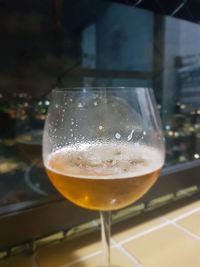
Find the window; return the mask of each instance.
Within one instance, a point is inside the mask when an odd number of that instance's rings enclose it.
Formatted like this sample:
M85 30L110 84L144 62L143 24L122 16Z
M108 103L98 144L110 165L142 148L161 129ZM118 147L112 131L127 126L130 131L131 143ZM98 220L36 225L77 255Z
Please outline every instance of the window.
M89 1L17 1L1 1L0 6L1 26L0 76L0 214L8 214L9 210L15 211L15 204L25 207L35 206L61 199L48 180L43 168L41 155L42 133L45 117L50 101L50 90L57 86L67 87L80 86L124 86L153 87L163 122L167 145L166 166L193 161L197 161L200 157L200 66L199 62L200 54L200 29L198 24L173 17L177 15L196 22L196 14L191 18L186 11L191 10L180 1L175 1L173 6L164 4L165 16L149 11L153 9L160 13L157 6L152 6L145 1L105 1L101 0Z

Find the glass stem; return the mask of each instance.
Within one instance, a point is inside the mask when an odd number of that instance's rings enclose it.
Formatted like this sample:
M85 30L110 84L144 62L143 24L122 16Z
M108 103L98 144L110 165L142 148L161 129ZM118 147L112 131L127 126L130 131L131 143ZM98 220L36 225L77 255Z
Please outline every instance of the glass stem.
M102 211L100 212L101 226L101 232L102 244L103 256L102 258L103 262L102 261L103 267L110 267L110 234L111 216L111 212L107 211Z

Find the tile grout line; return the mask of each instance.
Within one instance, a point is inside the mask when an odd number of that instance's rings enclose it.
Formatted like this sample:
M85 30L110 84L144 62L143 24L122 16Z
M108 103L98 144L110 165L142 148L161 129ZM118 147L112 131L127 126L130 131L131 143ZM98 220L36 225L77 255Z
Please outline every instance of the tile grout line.
M195 208L191 210L188 210L190 211L183 213L185 214L180 215L174 219L168 219L174 222L176 222L189 216L199 211L200 211L200 207L196 207L198 208Z
M170 222L174 222L174 223L195 213L199 211L200 211L200 207L197 207L181 215L174 219L170 220L163 216L159 218L163 218L165 221L165 222L155 226L143 231L128 238L119 242L122 245L130 241L138 238L155 231L168 225L172 223Z
M178 224L173 222L172 224L174 225L181 230L190 236L198 240L200 240L200 237L197 235L188 230L182 226Z
M114 247L118 248L121 252L125 255L134 263L134 267L143 267L143 266L139 261L138 259L137 259L131 254L123 247L113 239L111 239L111 240L114 245Z
M101 254L102 252L102 250L97 250L97 251L90 253L87 255L80 257L77 259L63 265L59 266L60 267L68 267L80 262L82 262L93 257ZM115 244L111 245L111 248L113 248L117 247L116 244L117 243L112 242ZM135 267L139 267L141 266L137 266Z
M164 218L165 220L170 222L171 225L173 225L185 233L191 237L196 239L199 240L200 240L200 236L197 235L193 233L189 230L175 222L175 221L167 219L169 218Z
M111 240L114 245L110 247L115 247L119 249L131 259L136 265L137 263L136 267L142 267L141 263L138 262L127 250L122 247L122 245L128 242L139 238L147 234L151 233L160 229L168 225L173 225L186 233L196 239L200 240L200 237L194 234L185 228L176 223L180 220L185 218L199 211L200 211L200 206L182 214L174 219L169 219L166 217L162 216L162 217L165 221L165 222L149 228L143 231L123 240L118 243L112 239ZM100 250L97 251L81 257L78 259L70 262L59 267L69 267L76 263L81 262L90 258L97 255L101 254L103 252Z
M111 248L117 248L124 254L133 262L135 262L133 263L137 265L133 267L143 267L143 266L139 261L135 259L133 255L129 254L129 252L127 251L120 245L115 241L112 238L111 241L112 243ZM100 251L99 249L98 251L91 253L85 256L80 257L80 258L65 264L60 266L61 267L69 267L77 263L82 262L93 257L98 255L102 253L101 249Z
M143 231L133 235L133 236L127 238L119 242L120 245L122 245L128 242L139 238L145 235L155 231L164 227L170 224L170 222L166 221L165 222L149 228Z

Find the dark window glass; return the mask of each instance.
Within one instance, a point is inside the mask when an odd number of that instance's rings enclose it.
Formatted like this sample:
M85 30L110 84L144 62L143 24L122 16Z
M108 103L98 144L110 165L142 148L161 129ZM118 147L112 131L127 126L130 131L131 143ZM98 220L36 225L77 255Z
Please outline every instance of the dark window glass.
M50 91L57 86L67 87L78 86L124 86L153 87L161 114L165 133L167 146L166 165L170 165L199 159L200 155L200 55L200 29L197 24L168 16L160 15L144 8L152 9L142 5L142 1L105 1L101 0L89 1L52 1L39 1L11 0L0 2L1 37L0 48L0 181L0 208L10 204L31 201L48 201L53 198L60 198L59 194L53 189L43 169L41 153L42 134L45 117L50 101ZM175 15L182 8L180 0L167 15Z

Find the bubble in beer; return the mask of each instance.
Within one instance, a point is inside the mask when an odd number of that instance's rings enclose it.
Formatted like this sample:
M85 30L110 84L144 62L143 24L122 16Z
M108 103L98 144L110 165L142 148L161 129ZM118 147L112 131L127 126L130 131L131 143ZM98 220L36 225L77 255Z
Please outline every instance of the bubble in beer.
M117 199L113 198L111 201L111 204L113 204L117 203Z

